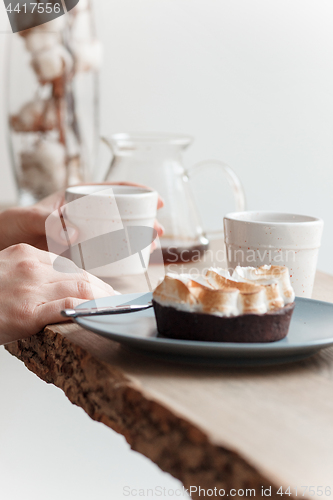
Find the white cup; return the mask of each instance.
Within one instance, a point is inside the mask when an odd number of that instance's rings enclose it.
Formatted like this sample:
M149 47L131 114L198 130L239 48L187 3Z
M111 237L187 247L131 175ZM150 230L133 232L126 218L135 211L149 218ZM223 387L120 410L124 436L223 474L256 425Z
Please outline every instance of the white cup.
M140 274L144 273L149 264L150 250L151 245L149 244L135 253L130 251L128 235L131 227L138 226L137 239L143 241L141 236L147 232L153 236L154 221L156 217L158 198L157 192L149 189L131 186L107 185L85 185L67 188L65 197L66 203L63 213L66 225L77 227L78 236L70 247L70 256L73 261L96 276L105 278L119 276ZM121 236L121 240L117 239L117 234ZM138 246L135 240L134 247Z
M245 267L249 266L256 267L274 264L288 267L290 274L291 283L297 296L311 298L315 276L318 255L323 229L323 223L322 219L306 216L283 213L248 211L227 214L224 219L224 235L227 254L228 265L232 270L238 265Z

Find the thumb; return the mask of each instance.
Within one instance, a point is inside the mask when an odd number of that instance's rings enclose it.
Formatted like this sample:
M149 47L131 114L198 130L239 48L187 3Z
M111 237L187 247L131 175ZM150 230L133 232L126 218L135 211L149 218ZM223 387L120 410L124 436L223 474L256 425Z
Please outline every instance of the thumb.
M34 206L26 209L22 217L21 218L19 213L18 216L24 226L25 231L31 234L40 236L45 235L45 224L46 220L49 215L50 214L38 207Z
M61 210L59 210L48 215L44 223L44 230L48 243L51 241L61 245L61 246L66 248L75 243L78 238L79 232L77 228L73 225L68 222L63 216ZM53 249L48 249L53 252Z

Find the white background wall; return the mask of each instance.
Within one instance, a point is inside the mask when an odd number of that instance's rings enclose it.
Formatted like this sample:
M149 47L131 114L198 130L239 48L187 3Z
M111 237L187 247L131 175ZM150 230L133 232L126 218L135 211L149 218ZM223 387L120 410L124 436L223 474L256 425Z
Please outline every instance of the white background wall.
M219 158L228 162L236 171L244 184L250 209L280 210L322 216L326 224L319 264L320 268L333 273L333 205L332 198L333 174L333 34L332 29L333 5L331 0L278 0L120 0L95 0L98 33L105 45L105 63L101 80L102 108L102 131L106 133L121 131L171 131L193 135L197 139L185 157L188 164L207 158ZM0 107L1 122L0 130L1 165L0 200L12 201L16 195L5 148L3 107ZM213 217L216 225L223 219L223 212L233 210L230 198L226 204L215 201L218 209ZM6 36L2 34L0 41L1 88L3 88L3 55ZM206 182L202 188L203 202L219 191L211 193ZM5 21L4 8L1 4L2 27Z
M332 29L333 3L329 0L317 2L313 0L123 0L119 2L98 0L97 18L100 35L106 44L106 57L102 80L102 126L104 131L151 130L184 132L196 136L196 141L186 156L188 164L210 157L224 159L236 170L244 184L250 209L288 211L324 217L326 225L319 267L333 273L333 197L333 33ZM218 214L222 221L223 210Z
M106 133L121 131L169 131L191 134L197 139L185 158L188 164L210 157L223 159L232 165L243 181L250 209L280 210L322 216L326 224L319 264L320 269L333 273L333 204L332 200L333 166L333 4L331 0L174 0L95 0L98 30L106 49L101 85L102 103L102 130ZM142 459L135 460L122 441L115 439L110 431L87 420L56 391L18 372L21 368L3 353L1 359L4 368L1 377L9 378L18 373L17 383L2 383L0 404L5 403L12 412L0 410L1 429L10 429L11 435L2 432L0 453L2 474L7 479L1 496L9 500L23 498L22 490L12 490L11 470L17 458L19 474L26 468L31 474L25 474L25 499L88 498L88 493L95 491L95 498L122 499L120 484L129 480L148 486L161 480L158 471ZM0 33L0 202L12 202L16 197L6 149L4 105L4 65L5 43L9 35ZM42 496L42 489L34 490L33 470L36 470L36 485L39 468L46 475L48 460L50 464L49 477L56 495ZM63 461L69 466L73 465L75 473L66 483L65 493L51 470L64 472ZM218 205L214 217L218 224L222 219L224 211L232 209L232 204ZM59 416L68 427L58 447L57 442L63 431L53 427ZM27 399L18 405L15 395L24 382ZM8 28L2 1L0 7L0 32ZM219 190L210 191L205 183L202 191L204 204L209 196L218 195ZM33 441L21 442L29 430L38 437L36 451ZM77 450L86 458L87 452L92 454L91 463L80 461L81 475L76 461L81 459ZM55 437L46 449L49 430L46 425L48 421ZM108 464L111 476L106 477L108 467L98 473L98 463ZM114 455L121 473L114 474ZM81 442L86 437L90 441L85 450ZM89 465L95 476L88 478ZM54 410L56 418L48 411L48 406ZM29 426L24 424L27 410ZM24 446L29 446L29 453L24 454ZM100 487L94 490L94 480ZM16 425L8 428L13 419Z

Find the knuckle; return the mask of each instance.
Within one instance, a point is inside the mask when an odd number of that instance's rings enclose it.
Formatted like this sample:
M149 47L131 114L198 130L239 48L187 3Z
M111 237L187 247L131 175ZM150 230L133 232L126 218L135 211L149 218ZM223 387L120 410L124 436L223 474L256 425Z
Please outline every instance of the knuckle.
M35 276L37 271L39 271L40 267L40 262L34 259L30 258L27 258L23 260L18 261L16 265L16 269L18 273L26 277L29 277L33 275Z
M91 277L87 271L82 269L79 269L79 270L81 274L81 279L87 282L88 282L90 277Z
M63 304L63 308L66 309L74 309L76 306L77 305L75 299L70 297L68 297L64 299Z
M27 255L31 255L33 252L33 248L29 245L24 243L20 243L10 247L10 251L15 254L18 255L26 256Z
M90 285L86 281L80 280L78 280L76 284L78 293L78 296L81 298L90 298L91 294L91 289Z

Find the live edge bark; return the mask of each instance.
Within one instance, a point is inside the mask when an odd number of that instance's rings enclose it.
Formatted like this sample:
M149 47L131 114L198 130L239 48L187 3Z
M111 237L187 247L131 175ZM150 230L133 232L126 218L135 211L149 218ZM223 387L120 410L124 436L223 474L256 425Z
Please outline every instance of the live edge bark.
M51 383L62 389L72 403L83 408L93 420L99 421L125 436L132 449L148 457L162 469L181 481L185 487L196 486L206 490L210 488L224 489L227 495L231 489L256 489L255 497L262 497L262 487L267 488L272 487L271 498L281 498L276 492L276 486L246 462L242 457L231 451L219 446L213 445L202 431L189 422L174 415L171 411L147 396L143 391L124 375L122 371L96 359L87 352L58 333L46 328L44 332L30 338L7 345L5 349L25 363L26 367L47 383ZM192 499L203 498L196 494L192 494ZM236 494L235 498L241 498Z

